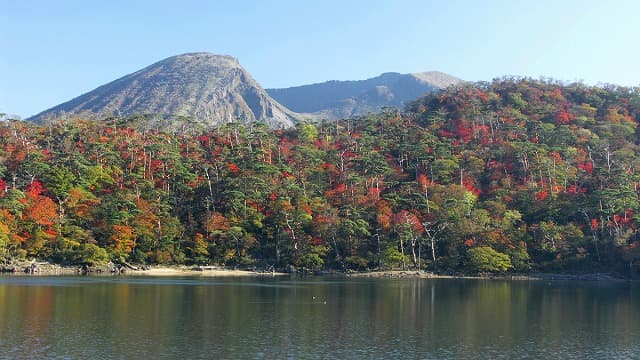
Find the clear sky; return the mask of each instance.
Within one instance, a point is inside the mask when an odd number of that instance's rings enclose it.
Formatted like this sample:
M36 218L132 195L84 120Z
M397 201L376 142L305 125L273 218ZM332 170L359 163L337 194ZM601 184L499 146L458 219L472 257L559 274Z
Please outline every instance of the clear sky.
M640 86L640 1L634 0L465 0L302 0L154 1L118 0L99 1L77 0L0 0L0 112L28 117L167 57L182 53L204 51L235 56L263 87L286 87L330 80L366 79L390 71L404 73L437 70L471 81L487 80L507 75L546 77L567 81L582 81L588 84L609 83L630 86Z

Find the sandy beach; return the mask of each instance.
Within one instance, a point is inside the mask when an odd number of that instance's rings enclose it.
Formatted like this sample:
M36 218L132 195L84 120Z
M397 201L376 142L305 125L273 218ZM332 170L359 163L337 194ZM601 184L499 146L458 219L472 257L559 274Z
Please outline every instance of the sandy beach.
M0 267L0 273L18 275L107 275L140 276L166 277L179 276L233 277L268 276L284 275L284 273L267 271L260 271L229 269L223 267L213 266L185 266L181 265L157 266L148 266L127 264L127 266L117 265L111 263L104 265L92 267L74 266L63 266L47 262L23 261L19 261L9 265L4 265Z
M272 272L266 272L230 269L199 268L177 267L151 267L151 268L140 270L129 270L123 273L123 275L146 276L156 276L160 277L165 276L192 276L215 277L234 277L269 276L284 275L284 273Z

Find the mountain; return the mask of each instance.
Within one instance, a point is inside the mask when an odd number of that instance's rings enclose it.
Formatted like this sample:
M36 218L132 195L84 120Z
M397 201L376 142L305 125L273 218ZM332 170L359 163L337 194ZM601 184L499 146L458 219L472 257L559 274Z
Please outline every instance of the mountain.
M28 120L39 123L48 118L89 113L102 117L109 116L152 115L157 119L163 119L162 127L176 126L172 119L183 116L192 119L206 127L239 120L244 123L262 122L274 128L291 127L301 118L314 120L346 118L378 111L384 107L402 107L426 93L460 83L462 80L440 72L428 72L411 74L385 73L372 79L352 81L330 81L322 83L279 89L263 89L234 57L207 53L188 53L168 58L102 86L69 101L37 114Z
M233 57L206 53L188 53L165 59L100 87L76 98L35 115L29 120L39 122L46 118L63 114L76 114L88 112L100 115L118 114L124 116L138 114L149 114L165 116L184 116L191 117L205 125L213 125L240 120L245 123L257 121L266 123L272 127L292 127L299 116L273 100L268 94Z
M433 71L413 74L385 73L379 76L365 80L349 81L331 81L315 84L279 89L266 89L270 96L280 103L296 112L312 114L317 118L334 119L345 118L377 111L385 107L403 107L407 103L414 100L428 92L445 88L449 86L459 84L462 80L440 72Z

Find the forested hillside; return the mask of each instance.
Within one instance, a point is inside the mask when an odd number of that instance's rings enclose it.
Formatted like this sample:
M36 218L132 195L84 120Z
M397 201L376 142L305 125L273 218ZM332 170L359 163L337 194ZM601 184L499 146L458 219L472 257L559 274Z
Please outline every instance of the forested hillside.
M522 79L505 79L453 88L421 98L408 107L406 113L391 112L324 124L302 124L291 130L271 130L261 124L228 124L206 133L164 133L133 125L145 119L109 119L99 122L77 120L40 125L6 120L0 127L0 257L34 257L64 263L92 263L111 260L144 263L201 263L322 269L423 268L438 271L494 272L555 271L637 273L639 268L640 176L637 123L640 119L640 88L592 87L581 84L566 85Z

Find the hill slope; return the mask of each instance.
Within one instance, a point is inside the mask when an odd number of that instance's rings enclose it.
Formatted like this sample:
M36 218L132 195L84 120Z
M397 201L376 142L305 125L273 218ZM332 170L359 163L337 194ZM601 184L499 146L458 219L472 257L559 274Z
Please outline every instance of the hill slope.
M285 131L260 126L224 125L202 133L147 132L101 122L74 120L42 126L11 120L0 125L0 258L46 258L59 262L82 264L108 260L147 263L185 263L318 269L326 268L364 270L385 267L474 272L535 271L601 273L616 273L631 277L640 275L640 88L600 87L506 78L488 83L466 84L426 95L407 106L407 112L386 112L347 121L304 125Z
M240 64L235 58L207 53L189 53L168 58L95 89L87 93L34 116L30 120L38 122L49 116L55 116L64 113L76 114L83 112L89 112L106 115L116 113L121 115L148 114L171 116L190 116L208 126L240 120L246 123L256 121L264 122L273 127L291 127L297 118L296 114L274 101Z
M428 92L445 88L462 82L462 80L443 73L436 71L411 74L385 73L377 77L365 80L349 81L331 81L315 84L279 89L267 89L268 93L280 103L299 113L311 113L321 118L333 119L346 118L377 111L385 107L402 107L408 102L414 100Z

